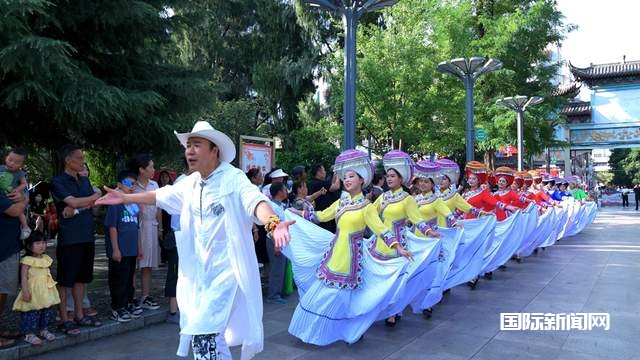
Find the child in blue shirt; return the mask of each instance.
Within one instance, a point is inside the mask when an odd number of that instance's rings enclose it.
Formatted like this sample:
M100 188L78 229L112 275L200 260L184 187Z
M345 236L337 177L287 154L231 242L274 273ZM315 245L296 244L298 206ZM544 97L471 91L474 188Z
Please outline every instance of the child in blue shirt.
M108 261L108 282L110 291L112 312L111 318L116 321L124 323L140 316L139 312L135 312L127 305L133 303L134 289L133 279L140 247L138 233L138 218L139 208L137 204L121 205L112 205L108 207L104 223L105 227L105 244ZM118 191L128 194L132 192L136 181L136 175L128 171L123 171L118 174Z

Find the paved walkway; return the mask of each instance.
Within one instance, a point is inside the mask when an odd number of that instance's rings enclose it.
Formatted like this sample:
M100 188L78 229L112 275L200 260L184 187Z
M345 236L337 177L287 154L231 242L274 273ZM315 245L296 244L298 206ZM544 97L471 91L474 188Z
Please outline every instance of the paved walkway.
M407 312L396 328L390 330L380 323L375 324L356 345L338 343L324 347L306 345L287 333L287 328L296 301L292 298L287 305L266 304L264 317L265 333L265 349L255 359L433 359L461 360L466 359L557 359L640 360L640 280L640 212L605 207L595 221L580 234L560 241L557 245L528 258L521 263L511 262L505 272L495 271L493 281L482 280L475 292L464 286L457 287L435 308L434 317L428 320ZM120 335L108 337L40 355L33 359L173 359L178 340L177 327L164 322ZM500 331L500 312L532 312L555 313L608 312L610 316L610 330L572 331ZM239 350L234 348L234 357L238 358ZM116 330L123 325L113 324Z

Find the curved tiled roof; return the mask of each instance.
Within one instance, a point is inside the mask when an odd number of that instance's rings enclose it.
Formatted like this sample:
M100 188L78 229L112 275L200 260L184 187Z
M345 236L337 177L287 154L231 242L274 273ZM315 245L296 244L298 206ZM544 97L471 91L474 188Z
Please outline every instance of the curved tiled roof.
M579 68L570 63L569 64L570 71L576 79L584 82L591 86L595 86L611 84L616 84L636 82L640 82L640 61L627 61L619 63L597 64L584 68Z
M559 85L552 94L552 96L561 96L574 97L578 96L581 87L581 83L577 82L572 82L567 84Z
M591 106L589 101L581 101L577 102L571 102L566 104L561 111L561 113L568 116L589 115L591 114Z

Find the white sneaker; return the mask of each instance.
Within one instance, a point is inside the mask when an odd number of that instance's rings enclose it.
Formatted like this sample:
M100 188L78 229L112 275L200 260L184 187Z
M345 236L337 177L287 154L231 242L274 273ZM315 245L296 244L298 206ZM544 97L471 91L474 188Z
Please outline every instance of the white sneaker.
M20 239L23 240L27 239L30 235L32 231L31 230L31 229L27 227L28 228L22 228L21 233Z

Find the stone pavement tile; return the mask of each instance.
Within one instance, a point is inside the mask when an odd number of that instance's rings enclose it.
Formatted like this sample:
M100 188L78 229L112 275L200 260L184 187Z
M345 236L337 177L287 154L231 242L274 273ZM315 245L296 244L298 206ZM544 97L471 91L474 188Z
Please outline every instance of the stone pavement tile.
M590 354L586 353L570 351L563 351L555 358L552 360L627 360L627 358L618 358L606 356Z
M584 290L580 287L568 287L570 288L554 286L549 286L532 298L530 303L562 303L579 304L583 305L587 302L591 295L591 288L588 291Z
M521 342L492 339L470 359L475 360L494 360L498 359L521 360L548 360L558 356L563 351L558 347L551 347L535 343L531 344Z
M565 342L569 335L569 331L557 331L547 330L539 331L525 330L519 331L500 331L493 339L534 344L539 344L556 348L561 348Z
M403 345L393 341L369 338L365 333L364 338L357 343L349 345L342 342L338 342L328 346L320 347L316 351L301 354L297 359L306 360L320 359L324 360L328 359L337 360L384 360Z
M461 356L455 355L449 352L439 351L435 351L432 349L425 347L419 347L416 349L408 349L404 348L397 351L390 356L385 359L390 360L414 360L418 359L439 360L465 360L469 358L466 356Z
M615 359L627 359L636 354L640 353L640 343L636 340L632 341L628 341L611 336L607 336L605 331L577 331L573 330L562 348L564 350L592 354L597 356L608 357Z
M570 264L585 264L600 265L607 264L611 255L608 251L604 250L606 251L600 252L583 252L577 253L575 257L571 260Z
M290 313L285 315L280 318L276 319L268 319L265 317L263 317L263 322L264 334L265 340L274 335L278 334L282 332L287 332L290 323L291 317Z
M585 336L596 336L604 338L613 338L629 342L637 342L640 331L640 323L637 315L634 314L610 313L609 330L605 330L601 328L597 328L587 331L571 331L582 335L583 332ZM589 311L589 309L583 309L582 312L593 313L593 311Z
M364 339L369 340L389 341L394 342L396 347L407 344L420 336L438 327L442 324L447 321L447 317L442 316L436 309L434 312L435 316L430 319L426 319L420 314L412 314L409 310L405 311L400 321L395 327L391 328L386 327L383 321L378 321L371 326L364 335Z
M306 351L304 352L318 351L327 347L322 347L305 343L290 334L286 330L278 333L272 334L269 338L264 340L271 343L281 345L292 349L296 349Z
M265 341L264 350L255 357L256 360L290 360L298 358L305 359L304 355L308 352L302 349L298 349ZM240 354L239 350L235 349L233 350L237 350L235 354L233 354L234 358L239 358Z
M474 335L479 335L491 337L498 333L500 325L500 310L496 309L487 309L487 311L480 311L474 307L470 307L464 312L457 314L439 327L444 328L451 329L463 334Z
M472 356L486 344L491 338L480 332L473 334L460 332L459 330L451 327L446 324L442 324L436 328L422 335L396 351L388 359L414 359L425 358L432 359L432 354L440 354L440 356L447 354L452 355L453 359L462 358L466 359ZM407 356L414 353L413 357Z
M568 282L554 282L550 283L543 289L540 292L536 297L540 297L542 298L550 296L552 297L559 294L570 294L573 296L579 297L585 301L589 298L597 282L595 278L593 280L586 282L582 281Z

